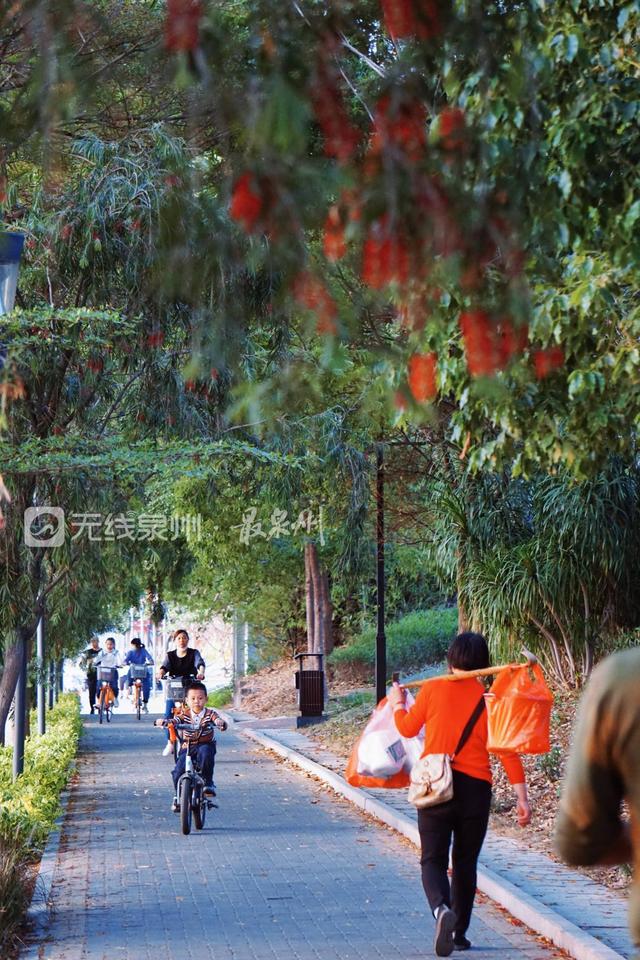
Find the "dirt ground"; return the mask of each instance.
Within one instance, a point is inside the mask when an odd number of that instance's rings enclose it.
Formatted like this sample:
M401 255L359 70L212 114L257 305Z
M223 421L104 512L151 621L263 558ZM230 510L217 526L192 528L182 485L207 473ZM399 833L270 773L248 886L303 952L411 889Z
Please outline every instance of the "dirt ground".
M524 830L515 823L515 801L513 792L499 762L494 763L494 792L491 825L494 831L557 860L552 844L553 826L557 811L565 762L567 757L579 694L555 691L555 701L552 717L550 753L544 756L523 758L533 816L532 824ZM356 677L330 678L329 721L307 728L305 732L346 760L356 739L366 723L372 708L372 703L351 707L343 702L345 697L363 692L362 680ZM256 716L267 717L295 715L297 710L292 661L286 660L270 666L246 678L246 686L251 690L242 698L242 708ZM583 869L585 874L612 889L623 892L632 881L629 867L598 867Z

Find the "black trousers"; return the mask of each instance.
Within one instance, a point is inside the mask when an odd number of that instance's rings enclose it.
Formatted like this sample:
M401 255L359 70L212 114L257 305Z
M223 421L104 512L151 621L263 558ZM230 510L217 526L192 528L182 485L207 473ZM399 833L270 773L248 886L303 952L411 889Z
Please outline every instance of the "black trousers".
M97 686L97 674L95 672L91 674L87 674L88 692L90 709L95 706Z
M457 919L455 934L464 934L468 928L476 892L477 862L487 829L491 797L491 785L486 781L453 770L454 797L451 801L418 811L418 823L421 842L421 865L423 886L432 912L444 904L455 912ZM452 841L452 877L450 886L448 875L449 853Z

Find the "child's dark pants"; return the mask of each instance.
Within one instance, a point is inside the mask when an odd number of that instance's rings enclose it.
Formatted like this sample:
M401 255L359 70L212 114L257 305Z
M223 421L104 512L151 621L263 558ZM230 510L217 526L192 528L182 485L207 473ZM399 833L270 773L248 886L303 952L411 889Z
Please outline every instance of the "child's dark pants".
M207 786L212 785L216 750L216 745L215 740L211 742L199 744L193 752L194 765L198 766L201 772L202 778ZM175 767L172 772L172 776L175 788L177 788L179 778L184 773L187 753L186 748L180 751Z

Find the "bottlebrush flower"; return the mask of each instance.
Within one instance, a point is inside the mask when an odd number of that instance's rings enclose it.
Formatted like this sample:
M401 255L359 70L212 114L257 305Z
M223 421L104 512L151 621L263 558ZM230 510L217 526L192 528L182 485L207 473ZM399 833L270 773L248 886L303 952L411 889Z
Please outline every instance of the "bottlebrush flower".
M421 101L413 99L394 103L390 96L383 96L376 105L374 119L374 129L370 150L375 153L391 145L399 147L414 161L418 159L426 147L427 135L427 120L426 107Z
M443 148L450 151L460 150L464 146L465 138L466 124L464 111L459 108L445 108L440 114L438 120L438 131Z
M382 11L386 30L394 40L413 37L423 40L431 38L440 32L441 26L437 0L381 0Z
M323 248L326 258L331 261L336 261L342 258L345 254L347 249L345 237L345 229L338 205L335 204L330 207L324 224L323 241Z
M498 365L495 331L487 312L480 310L463 312L459 319L459 324L463 337L467 366L472 376L490 376L494 374Z
M255 179L250 172L246 172L239 177L234 186L232 193L230 209L230 216L242 225L246 232L250 233L254 231L263 210L263 199L258 190Z
M313 82L312 101L315 116L323 134L325 155L336 158L341 164L349 161L356 151L360 141L360 133L351 121L343 95L343 82L333 58L336 46L336 38L330 35L321 46Z
M316 328L318 333L334 335L337 331L336 321L337 315L337 305L322 280L307 271L303 271L296 277L293 287L293 294L297 302L307 309L312 311L316 314L317 320Z
M437 390L436 376L437 364L437 356L434 352L425 354L415 354L410 357L408 363L408 382L412 395L417 402L425 402L435 397Z
M533 353L534 366L535 374L537 379L542 379L549 375L553 370L561 367L564 363L565 358L563 349L558 346L546 349L538 350Z
M397 232L391 229L384 218L371 224L363 249L362 280L373 289L380 289L392 282L403 284L409 279L410 271L410 260L408 248L403 238L399 236Z
M165 24L165 48L172 52L188 52L196 49L199 42L199 27L203 10L201 0L167 0L167 10Z

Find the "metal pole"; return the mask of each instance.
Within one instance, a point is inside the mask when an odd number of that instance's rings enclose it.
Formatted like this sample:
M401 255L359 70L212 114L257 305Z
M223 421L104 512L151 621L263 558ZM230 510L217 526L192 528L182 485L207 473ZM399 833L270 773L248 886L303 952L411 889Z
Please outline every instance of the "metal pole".
M54 705L54 699L56 682L55 671L55 662L52 658L49 663L49 677L48 700L49 709L52 709Z
M36 637L37 673L37 713L38 735L45 735L46 726L45 713L46 709L45 696L45 642L44 613L38 623Z
M131 641L134 636L134 609L132 606L130 609L130 633L129 640Z
M24 771L24 753L26 722L27 669L27 640L20 633L19 643L21 651L21 662L15 694L14 705L15 718L14 723L13 770L13 778L14 782Z
M377 585L377 620L375 672L376 680L376 701L380 702L386 695L386 646L385 623L385 595L384 528L384 474L383 447L380 443L377 448L376 491Z
M60 695L63 691L63 677L64 659L61 658L58 663L57 680L58 678L58 692Z

